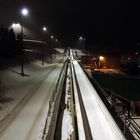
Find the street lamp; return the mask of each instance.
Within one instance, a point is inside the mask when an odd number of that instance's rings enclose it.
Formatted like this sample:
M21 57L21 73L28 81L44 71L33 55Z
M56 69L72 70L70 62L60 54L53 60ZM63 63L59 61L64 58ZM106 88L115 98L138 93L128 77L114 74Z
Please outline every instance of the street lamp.
M28 9L24 8L21 10L22 15L24 16L28 15Z
M58 42L58 39L54 40L57 42Z
M24 76L24 54L23 49L24 45L23 47L24 43L23 45L24 32L24 28L23 21L24 16L27 16L28 14L28 9L24 8L21 10L22 19L21 20L21 50L22 48L21 53L21 75Z
M51 35L51 39L54 39L54 37L55 36Z
M42 65L44 65L44 51L45 43L44 41L42 48ZM42 28L43 32L46 32L47 30L47 28L45 26Z
M88 53L88 49L86 44L86 40L85 37L81 36L80 35L79 40L80 47L83 51L84 53L85 51L86 60L86 64L87 66L87 61Z
M46 27L43 27L43 30L44 32L48 30L47 29Z
M21 32L23 38L24 36L24 31L23 18L28 15L28 9L24 8L21 10L22 19L21 20Z
M85 54L87 58L87 47L85 45L86 39L84 37L80 36L79 39L79 45L80 49L85 50Z
M80 35L79 40L83 40L83 37L81 36Z

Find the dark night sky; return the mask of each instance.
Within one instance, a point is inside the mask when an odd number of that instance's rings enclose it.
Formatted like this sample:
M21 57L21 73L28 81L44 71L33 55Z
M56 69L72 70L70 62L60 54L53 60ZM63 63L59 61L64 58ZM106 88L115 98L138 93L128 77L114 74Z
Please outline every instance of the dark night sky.
M85 37L87 41L91 44L95 42L115 42L119 41L122 42L126 42L132 40L139 40L140 34L140 17L139 4L134 2L129 3L125 0L90 0L92 1L86 0L0 0L0 22L5 24L6 23L10 24L13 20L17 21L20 17L19 11L21 7L26 6L30 9L30 13L27 25L38 34L42 25L47 25L50 31L50 32L54 33L57 37L65 41L66 42L70 42L77 38L81 35Z

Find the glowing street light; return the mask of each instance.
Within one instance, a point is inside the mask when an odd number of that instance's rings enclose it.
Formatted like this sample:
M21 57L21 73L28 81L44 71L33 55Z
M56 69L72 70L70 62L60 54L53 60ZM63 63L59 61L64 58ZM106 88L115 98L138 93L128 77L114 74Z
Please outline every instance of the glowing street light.
M99 60L102 61L106 60L105 59L103 56L99 56Z
M28 15L29 11L28 13L28 9L24 8L21 10L22 19L21 23L22 21L21 26L21 33L23 38L24 33L23 29L24 29L23 21L23 17Z
M81 36L80 35L79 40L83 40L83 37Z
M45 27L43 27L43 31L47 31L47 28Z
M88 49L86 45L85 46L86 39L81 36L79 38L79 42L81 46L82 49L85 49L85 54L87 59L87 50L88 52L87 48Z
M44 65L44 53L45 43L43 43L42 50L42 65ZM47 28L45 26L42 28L43 32L46 32L47 30Z
M28 15L28 9L27 8L23 8L21 11L21 14L24 16Z
M51 35L51 39L54 39L54 37L55 36Z

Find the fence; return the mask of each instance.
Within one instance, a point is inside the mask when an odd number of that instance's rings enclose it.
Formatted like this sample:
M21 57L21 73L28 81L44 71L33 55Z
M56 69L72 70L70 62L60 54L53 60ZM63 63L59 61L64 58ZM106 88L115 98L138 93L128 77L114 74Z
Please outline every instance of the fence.
M65 77L67 66L67 60L66 60L64 65L63 66L63 67L60 74L55 86L51 97L50 96L49 104L48 117L47 117L45 125L43 134L42 139L43 140L50 139L48 140L53 140L56 126L57 119L59 108L60 101L62 93L63 87L63 85Z

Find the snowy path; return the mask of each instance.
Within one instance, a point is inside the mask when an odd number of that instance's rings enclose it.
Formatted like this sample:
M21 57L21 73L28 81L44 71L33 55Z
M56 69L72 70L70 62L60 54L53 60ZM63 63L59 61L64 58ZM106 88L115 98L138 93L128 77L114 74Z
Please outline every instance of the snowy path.
M19 103L20 105L21 100L27 95L28 96L30 96L30 93L36 90L39 86L39 85L42 81L42 80L45 76L46 75L50 73L53 68L55 68L56 64L55 64L48 66L43 66L38 63L39 62L35 62L30 64L29 64L25 66L25 73L29 75L30 76L25 76L23 77L16 72L18 72L20 71L20 67L15 67L2 71L0 71L0 80L1 80L3 85L5 86L7 90L5 91L6 95L6 97L10 98L10 101L3 102L3 107L5 107L1 110L0 111L0 123L9 113L10 115L12 111ZM1 132L1 127L0 130ZM20 106L21 108L21 105Z
M48 102L52 92L55 84L59 75L60 71L62 67L62 64L58 64L51 72L50 74L46 76L46 78L43 83L33 96L28 102L17 115L15 119L11 122L4 132L0 135L0 140L37 140L41 139L42 134L45 120L48 112Z

